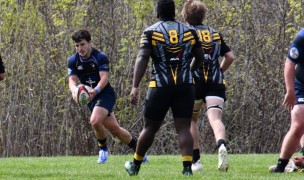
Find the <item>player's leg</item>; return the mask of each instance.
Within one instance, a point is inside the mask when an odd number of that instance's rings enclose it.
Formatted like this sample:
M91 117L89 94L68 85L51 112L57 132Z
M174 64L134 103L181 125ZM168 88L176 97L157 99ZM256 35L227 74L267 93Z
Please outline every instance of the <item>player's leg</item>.
M169 102L170 96L167 94L170 94L170 90L167 86L162 88L149 88L147 95L145 104L144 121L144 126L142 130L138 139L136 150L134 154L133 162L127 161L125 167L130 176L137 175L146 153L151 146L154 140L156 133L160 127L165 116L169 108Z
M109 117L110 117L116 100L115 93L113 88L109 87L110 88L103 89L103 91L96 96L88 105L89 108L92 112L90 120L90 123L93 128L95 132L96 137L98 141L99 151L99 155L98 162L100 163L104 163L107 161L108 157L108 150L106 142L106 133L104 125L105 120Z
M216 142L219 148L223 143L226 147L225 138L225 127L222 121L222 112L224 104L224 99L220 97L214 96L207 96L206 98L207 116L210 124L213 130Z
M199 140L200 133L199 131L198 124L201 113L201 111L203 104L203 100L201 99L199 100L195 100L192 116L191 123L190 131L192 135L193 139L193 159L191 169L192 167L192 171L198 171L202 170L202 165L200 161L200 157Z
M276 168L274 172L284 172L285 168L293 154L296 150L300 141L301 137L303 136L304 130L304 115L303 117L304 109L304 104L299 104L294 106L293 110L291 112L291 125L289 130L284 138L282 145L280 154L280 158L278 159L278 163Z
M228 161L228 156L226 146L226 136L225 127L222 121L222 112L226 98L226 89L224 84L220 84L210 83L212 84L208 84L209 89L206 93L206 97L205 98L207 111L206 113L210 124L213 130L218 149L218 169L221 171L227 171L229 166Z
M187 176L192 175L191 165L192 165L193 143L193 139L190 131L191 123L191 119L193 111L193 107L195 96L195 91L194 86L190 85L188 86L184 86L176 88L176 90L173 94L175 95L171 105L171 109L173 114L175 127L176 130L178 135L179 143L181 149L183 165L183 169L182 173Z
M108 157L108 150L106 142L106 137L107 137L105 128L103 124L104 121L108 114L108 110L105 109L105 108L97 106L95 106L92 112L90 120L90 123L94 130L96 138L97 138L99 148L99 152L98 163L104 163L107 161Z
M125 129L121 127L120 126L114 114L114 112L110 113L110 116L106 117L103 124L104 125L106 129L108 129L111 134L115 137L116 137L123 143L127 145L132 149L135 150L137 142L137 139L131 135L131 133Z
M304 134L301 138L300 142L301 152L304 157Z

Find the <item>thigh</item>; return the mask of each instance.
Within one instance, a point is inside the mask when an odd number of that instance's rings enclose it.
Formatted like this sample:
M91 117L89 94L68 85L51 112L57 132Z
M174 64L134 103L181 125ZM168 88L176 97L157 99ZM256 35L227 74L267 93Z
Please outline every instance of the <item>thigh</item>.
M171 107L174 119L175 118L184 118L188 119L189 118L191 119L193 111L193 107L195 96L195 88L193 84L188 84L190 85L186 85L175 87L175 88L172 93L173 95L171 105Z
M110 113L113 112L113 108L115 104L116 100L115 92L114 91L112 87L105 89L94 98L88 105L89 108L92 112L95 107L100 107L106 109L108 112L109 117L110 115Z
M216 99L216 97L224 100L225 102L226 100L226 88L224 84L219 84L210 83L206 85L208 86L207 87L206 90L207 88L206 92L207 91L205 95L205 100L206 100L211 97L215 97Z
M168 90L168 87L162 87L158 88L149 88L147 94L145 102L145 106L144 115L146 119L149 119L149 121L162 121L164 118L168 110L169 110L171 98L170 99L170 94Z

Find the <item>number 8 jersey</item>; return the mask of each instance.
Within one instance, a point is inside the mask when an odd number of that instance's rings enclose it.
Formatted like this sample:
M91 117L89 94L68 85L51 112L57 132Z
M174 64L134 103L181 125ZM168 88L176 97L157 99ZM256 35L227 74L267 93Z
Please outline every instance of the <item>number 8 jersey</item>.
M193 48L201 48L201 43L195 29L188 26L178 21L161 21L147 28L143 33L141 37L141 41L140 48L151 48L152 52L151 54L152 60L152 74L150 83L149 87L173 86L185 84L193 84L193 78L192 73L190 70L190 64L193 57L191 53Z

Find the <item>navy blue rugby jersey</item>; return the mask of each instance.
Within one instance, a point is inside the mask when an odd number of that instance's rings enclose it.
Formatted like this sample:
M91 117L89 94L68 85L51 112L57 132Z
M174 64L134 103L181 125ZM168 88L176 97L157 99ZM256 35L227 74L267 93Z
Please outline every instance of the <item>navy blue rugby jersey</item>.
M193 57L191 53L193 48L200 48L201 44L195 29L188 26L178 21L160 21L145 29L141 37L141 41L140 48L151 48L152 52L151 56L152 60L152 73L150 82L149 87L153 87L172 86L186 84L193 84L193 78L192 73L190 70L190 64Z
M208 82L219 84L225 84L225 83L222 71L220 70L219 57L230 51L231 51L229 46L226 43L220 33L217 32L217 31L210 27L202 24L203 25L196 25L191 27L194 27L197 31L198 35L202 43L203 48L205 53L205 60L206 60L201 68L194 73L196 77L203 81Z
M71 76L76 75L79 79L81 83L89 86L93 88L97 85L100 80L100 77L99 72L102 71L109 72L109 61L106 55L102 52L98 50L94 49L93 50L90 57L86 59L84 59L77 53L72 55L68 60L68 75Z
M288 55L288 59L296 64L296 74L295 87L298 89L304 90L304 29L301 29L298 33L293 40L289 49Z
M0 73L5 73L5 68L3 64L2 57L0 55Z

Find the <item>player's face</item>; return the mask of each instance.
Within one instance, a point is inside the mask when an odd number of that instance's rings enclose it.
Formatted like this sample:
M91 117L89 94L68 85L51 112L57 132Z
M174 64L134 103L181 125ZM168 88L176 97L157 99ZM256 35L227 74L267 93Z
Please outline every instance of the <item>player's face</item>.
M91 54L90 55L91 51L91 42L89 42L85 40L81 40L81 41L76 43L75 41L74 43L76 50L79 54L81 56L84 58L89 58Z

